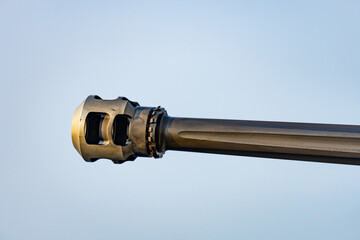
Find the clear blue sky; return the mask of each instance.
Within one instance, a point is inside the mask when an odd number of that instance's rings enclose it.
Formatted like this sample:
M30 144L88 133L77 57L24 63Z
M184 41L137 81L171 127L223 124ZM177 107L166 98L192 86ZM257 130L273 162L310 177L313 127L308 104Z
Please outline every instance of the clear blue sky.
M360 124L360 1L180 1L176 2L164 1L16 1L0 1L0 72L2 107L1 127L0 190L0 239L201 239L360 239L360 167L218 155L176 152L167 152L161 160L142 158L118 166L107 160L90 163L84 162L72 146L70 134L71 121L74 110L89 94L97 94L106 99L125 96L146 106L162 105L173 116L354 124Z

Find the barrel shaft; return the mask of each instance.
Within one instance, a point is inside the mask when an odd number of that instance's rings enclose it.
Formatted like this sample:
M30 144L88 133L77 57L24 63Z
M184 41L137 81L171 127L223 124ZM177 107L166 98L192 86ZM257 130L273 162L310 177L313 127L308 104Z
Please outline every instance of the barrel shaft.
M161 123L160 131L160 144L164 150L176 150L237 155L273 158L333 163L360 165L360 126L348 125L320 124L273 122L232 120L210 119L182 118L176 118L164 116Z

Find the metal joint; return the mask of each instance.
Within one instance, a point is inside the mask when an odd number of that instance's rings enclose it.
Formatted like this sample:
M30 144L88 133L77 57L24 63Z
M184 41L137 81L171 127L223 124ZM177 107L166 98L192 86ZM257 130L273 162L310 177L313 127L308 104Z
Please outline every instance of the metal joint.
M162 116L167 113L165 109L159 106L155 108L154 108L151 113L147 125L147 143L149 154L155 158L160 158L163 156L164 152L159 151L159 147L157 145L157 141L155 140L159 138L158 133L159 135L158 129L158 125L160 121Z

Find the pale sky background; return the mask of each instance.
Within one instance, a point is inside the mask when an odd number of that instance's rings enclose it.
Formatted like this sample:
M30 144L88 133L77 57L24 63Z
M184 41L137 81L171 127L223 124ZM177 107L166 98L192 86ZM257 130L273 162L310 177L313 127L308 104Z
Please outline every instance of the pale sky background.
M74 110L89 94L97 94L106 100L124 96L145 106L164 106L171 116L350 124L360 124L360 5L359 1L125 1L0 1L0 76L2 97L0 179L0 239L8 240L17 239L158 239L360 239L360 167L351 166L181 152L167 152L163 159L140 158L118 166L107 160L86 164L72 146L70 134L71 122Z

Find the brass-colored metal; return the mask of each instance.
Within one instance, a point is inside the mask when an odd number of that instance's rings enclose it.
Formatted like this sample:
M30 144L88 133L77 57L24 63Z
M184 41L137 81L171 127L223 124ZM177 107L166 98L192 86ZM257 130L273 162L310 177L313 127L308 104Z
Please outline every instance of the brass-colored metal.
M103 100L97 96L90 96L76 109L72 123L72 140L75 148L84 159L84 160L92 162L100 158L107 158L112 160L116 163L120 163L130 158L134 153L132 150L132 144L121 146L114 144L112 137L114 120L117 115L134 116L136 107L138 104L129 101L125 98L120 97L114 100ZM97 144L91 144L87 143L86 138L86 131L90 130L86 123L86 120L90 113L100 113L103 117L99 130L101 138Z
M286 159L319 162L360 165L360 126L348 125L272 122L211 119L179 118L170 117L162 107L142 107L137 103L122 97L112 100L103 100L96 96L89 96L75 111L72 126L72 139L75 148L86 161L94 161L100 158L109 158L115 163L122 163L129 160L133 160L138 156L160 158L166 150L175 150L236 155Z

